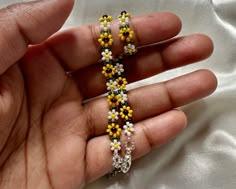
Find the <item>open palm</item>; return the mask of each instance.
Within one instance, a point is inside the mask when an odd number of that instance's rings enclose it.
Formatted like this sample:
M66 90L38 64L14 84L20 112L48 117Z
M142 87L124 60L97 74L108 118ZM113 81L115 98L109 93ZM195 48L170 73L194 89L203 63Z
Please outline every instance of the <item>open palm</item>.
M0 188L78 188L100 177L111 170L111 153L109 147L109 137L105 134L107 119L108 106L104 97L97 98L88 102L86 100L106 92L105 81L101 73L100 54L99 46L96 42L99 34L99 28L96 24L67 30L46 39L60 28L72 9L73 0L50 1L38 1L13 5L0 10L1 19L0 24L0 52L1 58L0 69ZM138 158L149 152L154 147L160 146L174 137L186 126L186 117L184 113L176 108L206 96L213 92L216 87L216 78L210 71L200 70L168 81L132 90L128 93L129 97L129 102L134 111L134 118L136 130L134 138L137 147L133 154L134 158ZM128 81L133 82L173 68L181 66L207 58L211 54L213 47L211 40L206 36L198 34L179 38L160 44L155 43L175 37L181 29L181 22L175 15L168 13L157 13L132 18L132 22L136 35L136 44L140 47L139 52L136 56L125 60ZM122 52L122 46L117 38L118 27L115 21L112 27L114 42L113 53L118 54Z

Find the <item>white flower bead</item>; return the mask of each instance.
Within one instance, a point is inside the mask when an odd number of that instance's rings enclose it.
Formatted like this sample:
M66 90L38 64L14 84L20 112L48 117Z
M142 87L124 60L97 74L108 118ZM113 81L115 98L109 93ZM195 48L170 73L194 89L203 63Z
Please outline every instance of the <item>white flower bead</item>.
M119 75L120 75L124 72L124 68L123 64L117 63L115 66L115 72Z
M112 143L111 141L110 147L111 145L111 150L115 152L116 153L121 150L121 142L120 142L115 139Z
M102 60L108 62L111 60L112 60L112 52L107 49L105 49L105 51L101 53L102 57Z
M118 90L117 86L117 82L112 80L109 80L106 84L108 92L109 90L112 91L117 91Z
M133 123L127 122L126 123L123 127L124 131L124 132L129 138L134 131L135 131Z
M134 44L130 44L130 43L126 46L124 46L124 51L126 55L132 55L136 53L136 48Z
M126 94L122 91L123 92L119 92L121 93L119 94L121 98L121 103L123 103L123 104L127 102L128 100L128 95Z
M120 118L118 117L119 113L114 109L112 109L112 110L108 112L108 119L112 121L113 122L118 120Z
M111 29L111 25L110 22L101 22L100 25L101 30L103 31L107 31Z
M124 16L123 16L117 20L119 20L119 21L120 26L124 26L122 27L129 25L129 18Z

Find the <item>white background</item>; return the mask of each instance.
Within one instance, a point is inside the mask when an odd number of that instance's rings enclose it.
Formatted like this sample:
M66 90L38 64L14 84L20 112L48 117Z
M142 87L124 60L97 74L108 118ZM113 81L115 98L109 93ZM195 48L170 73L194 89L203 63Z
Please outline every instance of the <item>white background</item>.
M159 149L157 149L145 157L135 162L129 177L118 177L110 181L104 178L101 179L87 187L89 189L110 188L149 189L197 189L201 188L208 189L234 189L236 185L236 105L236 72L235 68L236 62L236 0L92 0L82 0L76 2L72 13L65 25L64 29L70 27L97 22L97 18L106 13L114 16L119 14L121 10L126 10L134 15L160 11L169 11L175 13L182 19L183 25L182 31L179 35L186 35L194 33L203 33L208 35L213 39L215 46L215 50L211 58L198 64L192 65L167 72L135 84L134 87L164 80L187 73L200 68L206 68L212 70L217 76L219 83L218 90L211 96L183 108L188 117L188 128L178 138ZM16 0L0 0L0 7L18 1Z

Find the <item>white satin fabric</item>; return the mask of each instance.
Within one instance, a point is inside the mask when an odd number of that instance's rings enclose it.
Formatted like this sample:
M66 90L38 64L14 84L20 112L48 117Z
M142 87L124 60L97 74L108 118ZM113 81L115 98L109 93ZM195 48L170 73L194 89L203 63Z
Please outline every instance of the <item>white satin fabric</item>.
M207 60L200 63L169 71L159 75L134 84L132 87L135 87L169 79L195 70L201 68L211 69L217 76L219 83L217 91L209 97L189 105L183 108L188 117L188 126L182 134L170 143L160 148L155 150L141 159L135 161L131 171L129 177L119 176L111 180L102 178L86 187L88 189L101 189L105 188L110 189L142 189L146 188L151 189L216 189L232 189L236 188L236 110L236 45L236 0L127 0L81 0L76 2L73 11L64 28L97 22L97 18L104 14L118 15L121 10L126 10L135 15L159 11L169 11L175 13L182 19L183 25L182 31L179 35L186 35L194 33L203 33L209 35L213 40L215 45L215 49L212 57ZM18 1L16 0L0 0L0 7Z

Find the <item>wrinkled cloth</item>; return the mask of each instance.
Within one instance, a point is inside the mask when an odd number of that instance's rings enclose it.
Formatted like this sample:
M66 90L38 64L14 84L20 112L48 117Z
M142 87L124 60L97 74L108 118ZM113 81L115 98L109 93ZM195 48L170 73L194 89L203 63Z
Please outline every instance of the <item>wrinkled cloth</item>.
M208 59L199 63L169 71L133 84L132 87L136 87L166 80L199 69L210 69L215 73L218 79L218 87L215 93L211 96L188 105L183 108L188 118L188 126L181 135L174 140L158 149L154 150L144 157L134 162L133 166L130 172L129 176L119 176L110 180L102 178L86 187L88 189L145 189L197 189L201 188L208 189L236 189L236 107L236 13L236 0L127 0L76 0L74 10L63 28L65 28L97 22L98 18L105 13L115 16L119 14L121 10L126 10L133 15L143 14L152 12L169 11L175 13L181 18L183 25L182 31L178 36L196 33L203 33L208 35L214 40L215 48L213 55ZM16 0L0 0L0 7L18 1Z

